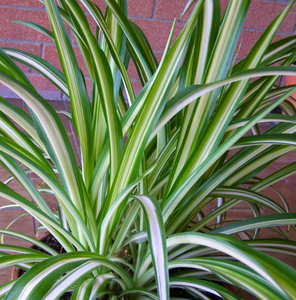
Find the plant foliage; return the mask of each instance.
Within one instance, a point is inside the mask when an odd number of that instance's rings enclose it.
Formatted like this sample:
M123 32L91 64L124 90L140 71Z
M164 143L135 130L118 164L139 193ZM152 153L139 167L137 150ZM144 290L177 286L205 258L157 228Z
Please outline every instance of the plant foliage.
M291 1L266 29L247 56L237 63L235 58L240 34L251 0L231 0L221 18L220 0L188 0L184 13L193 4L193 10L181 33L173 43L174 23L162 59L158 63L142 30L127 19L127 0L105 0L107 8L104 14L91 0L58 0L43 0L52 30L27 22L20 23L40 31L55 42L63 72L39 57L14 49L0 49L0 82L16 93L29 106L29 113L22 111L0 97L0 163L12 176L0 184L0 195L26 211L58 240L67 253L61 254L24 235L6 230L0 230L2 236L13 236L44 248L46 254L27 248L0 243L0 268L15 265L27 271L23 276L0 287L0 297L9 300L57 299L65 292L72 291L71 299L211 299L212 295L226 299L241 299L235 292L227 289L223 283L248 291L259 299L295 299L296 271L265 253L273 252L296 256L296 243L289 239L257 239L260 229L286 225L295 231L296 213L290 213L284 197L282 205L261 194L261 190L296 172L296 167L293 163L262 180L255 175L278 158L295 150L296 142L295 110L286 99L295 91L296 87L278 87L277 82L280 75L296 75L296 67L290 66L296 58L296 36L272 42L276 33L295 1ZM15 62L29 66L49 80L70 99L71 112L57 112L37 91ZM228 224L226 213L243 201L252 208L253 218ZM81 161L76 160L72 146L59 115L65 115L73 124L80 144ZM66 27L70 28L82 54L92 85L88 90L79 66ZM126 70L130 59L135 63L143 88L137 97ZM25 198L7 186L12 179L18 181L29 196ZM57 212L52 212L45 200L48 193L54 196L58 202ZM276 122L267 132L261 132L259 123ZM37 188L28 177L33 172L41 179ZM269 114L279 104L286 115ZM268 215L261 215L261 206L274 212ZM91 31L89 18L97 24L96 32ZM210 203L211 212L204 210Z

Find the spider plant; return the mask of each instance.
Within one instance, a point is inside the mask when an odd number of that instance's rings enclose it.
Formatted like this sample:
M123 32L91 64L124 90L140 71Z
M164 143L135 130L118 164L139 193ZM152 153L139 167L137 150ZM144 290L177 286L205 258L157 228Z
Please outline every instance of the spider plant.
M23 276L0 287L0 297L8 300L41 299L57 299L65 292L72 291L71 299L188 299L211 299L210 294L226 299L241 299L223 283L245 290L260 299L295 299L296 271L266 253L270 252L296 256L296 243L289 238L261 239L257 237L260 229L286 225L295 231L296 214L290 212L284 197L281 205L259 192L296 171L296 163L291 164L263 179L256 176L264 168L280 157L295 150L295 109L286 99L296 90L294 86L280 87L276 84L280 75L296 75L296 67L290 66L296 58L296 36L273 42L276 32L295 1L290 1L263 33L247 56L242 61L236 62L238 40L251 0L231 0L221 17L220 0L189 0L183 13L193 4L193 10L177 39L173 43L174 23L162 59L158 63L142 30L128 19L126 0L105 0L107 8L104 14L91 0L43 0L51 26L51 30L29 22L22 24L36 29L53 40L58 52L63 72L39 57L14 49L0 49L0 82L16 93L29 106L29 114L0 97L0 163L12 176L0 184L0 195L23 209L34 218L60 242L66 253L60 254L40 242L22 234L0 229L0 235L12 236L39 246L47 252L0 243L0 267L16 266L27 271ZM70 99L71 112L57 112L39 94L15 62L31 67L48 79ZM81 162L75 159L74 152L60 118L61 114L67 116L74 126L80 144ZM247 203L253 212L253 218L231 223L227 222L227 211L242 202ZM91 92L87 88L65 26L71 29L81 52L92 84ZM126 69L131 59L134 63L143 87L137 98ZM25 198L7 186L12 179L18 181L29 196ZM47 194L54 195L58 202L57 212L51 211L45 200ZM273 121L276 125L262 133L259 124ZM29 176L32 172L40 178L40 184L36 189ZM285 115L269 114L278 104L285 111ZM93 33L88 22L89 16L97 23L97 30ZM268 215L261 215L261 206L274 212ZM205 212L205 206L216 203L210 214ZM88 19L82 10L89 12Z

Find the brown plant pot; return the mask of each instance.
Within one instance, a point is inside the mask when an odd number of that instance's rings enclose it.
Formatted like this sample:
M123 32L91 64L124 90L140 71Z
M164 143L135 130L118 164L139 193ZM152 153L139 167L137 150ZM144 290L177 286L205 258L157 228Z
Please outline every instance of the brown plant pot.
M11 280L14 280L20 277L21 271L22 270L14 266L12 270L11 276ZM44 242L46 239L50 234L49 232L45 232L45 233L41 235L41 236L36 239L39 241ZM29 245L29 246L26 247L29 248L35 249L37 247L33 245Z

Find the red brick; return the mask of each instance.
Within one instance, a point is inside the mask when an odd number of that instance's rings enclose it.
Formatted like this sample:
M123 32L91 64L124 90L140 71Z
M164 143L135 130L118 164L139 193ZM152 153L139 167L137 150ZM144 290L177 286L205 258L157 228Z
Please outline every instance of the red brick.
M264 30L282 10L286 7L286 3L278 3L274 2L253 0L251 3L245 23L243 28L251 29ZM173 20L174 18L178 19L184 8L187 0L174 0L170 1L162 0L157 1L156 14L156 18L161 19ZM295 28L296 7L293 6L282 25L279 29L279 32L288 33L292 33ZM230 0L221 0L221 11L223 12L226 8ZM181 20L186 20L191 15L188 11L185 16ZM194 4L190 10L191 12L194 6Z
M59 91L53 84L42 76L34 75L28 75L28 78L36 89L38 91L52 91L56 92Z
M243 30L241 33L236 51L236 52L239 51L238 56L239 59L245 58L246 56L250 51L256 42L260 37L262 33L258 32L248 31ZM240 50L239 48L240 45Z
M154 2L153 0L146 0L148 1L142 0L128 0L127 3L128 15L132 16L136 16L145 17L151 18L153 10ZM93 0L93 1L100 9L104 14L106 7L105 1L101 0ZM87 9L80 3L79 2L80 7L84 10L82 11L87 11Z
M6 5L13 6L26 7L43 8L44 6L40 1L36 0L0 0L0 5Z
M155 56L158 62L159 64L163 56L163 53L162 52L161 52L154 53Z
M281 39L287 38L289 35L287 34L276 34L272 42L275 42Z
M293 162L291 161L285 161L277 160L276 162L272 163L273 166L278 170L279 170L291 164ZM296 173L294 174L293 174L286 178L286 179L296 190Z
M22 233L27 235L28 236L34 237L34 233L33 220L32 216L27 214L23 216L15 222L9 227L9 230ZM1 229L5 227L13 221L15 220L23 214L25 213L25 211L21 209L16 209L18 210L10 210L8 211L2 210L0 219L1 221ZM4 243L12 245L27 246L28 246L28 243L11 237L5 236L4 241ZM19 192L20 188L17 190L13 187L12 187L14 191Z
M185 7L187 0L181 0L183 1L177 0L168 1L166 0L158 0L156 8L156 18L161 19L165 19L172 20L176 18L177 19L179 18ZM182 20L184 21L188 19L195 6L195 2L181 19ZM228 4L229 0L221 0L221 12L224 12Z
M22 43L4 42L0 41L0 47L3 48L11 48L21 50L35 55L39 57L41 56L41 45L29 44ZM26 66L19 63L16 64L21 68L21 69L23 72L28 73L35 73L36 71Z
M22 108L22 100L20 99L9 99L9 103L15 106L15 107Z
M64 111L66 110L65 106L65 102L63 101L49 101L50 105L57 111ZM64 115L60 114L58 114L63 123L65 129L67 133L70 133L71 131L70 124L68 120Z
M141 82L137 81L132 81L132 85L134 89L135 96L137 97L140 92L142 89L143 88Z
M131 60L129 64L127 72L128 72L129 78L138 80L139 78L136 68L132 60Z
M47 28L50 28L49 23L46 12L42 11L35 11L19 9L4 8L0 8L0 15L5 17L0 18L0 38L5 39L27 40L32 41L44 41L49 42L51 40L41 33L35 30L31 29L26 26L18 24L10 23L13 21L28 21L37 23Z
M237 209L236 206L232 209L227 211L227 221L232 222L232 221L243 220L252 218L252 211L248 209Z
M154 0L129 0L127 1L128 15L131 16L135 16L146 17L151 18L153 13Z
M39 44L31 44L14 42L6 41L0 41L0 47L3 48L11 48L21 50L35 55L40 57L41 55L41 45Z
M66 109L67 111L71 111L71 102L69 101L65 101Z
M133 80L131 81L134 91L136 98L141 91L143 87L142 86L141 82L138 80ZM123 94L126 99L126 94L124 89Z
M294 189L291 187L289 183L283 182L278 182L272 185L280 192L287 202L289 206L291 212L296 212L295 193L296 193ZM279 199L277 202L283 207L282 200Z
M104 0L92 0L92 2L98 6L103 13L104 13L106 8L106 4L105 4ZM79 6L81 7L83 11L87 11L87 10L83 4L79 1L78 2Z
M91 15L87 15L88 22L92 33L93 33L94 36L96 36L97 32L97 24L96 22ZM74 34L73 37L75 40Z
M221 12L223 13L227 7L227 6L229 2L229 0L220 0L221 6Z
M280 160L291 160L295 161L296 159L296 152L294 151L292 152L291 152L282 156L281 158L280 156Z
M153 21L149 20L145 20L133 19L133 20L143 31L152 47L152 50L157 51L162 51L164 50L171 30L172 24L171 22ZM174 37L174 41L178 35L181 31L183 27L183 24L176 24L175 28Z
M56 67L61 71L62 71L61 65L59 59L58 53L55 46L51 45L45 45L44 48L44 59L52 64Z
M104 0L93 0L91 1L95 4L104 12L106 8L106 2L105 4Z
M257 174L256 173L256 177L262 178L266 178L267 177L277 171L270 165L268 166L263 170Z
M187 0L173 0L169 1L165 0L158 0L157 3L155 14L156 18L161 19L171 20L178 19L183 11L184 8L187 2ZM187 20L190 15L190 12L193 10L194 4L193 4L189 11L182 18L182 20Z
M93 86L92 84L92 80L91 82L90 78L85 78L85 81L88 95L92 95Z
M261 30L265 30L270 23L286 8L286 4L282 3L271 2L265 1L261 1L255 0L257 1L251 1L250 7L244 24L244 28ZM279 32L288 33L293 33L295 28L296 12L296 8L294 5L286 17L283 23L279 28Z
M28 75L28 78L31 82L37 91L44 99L51 100L60 100L62 97L62 92L57 88L49 81L45 78L41 76L37 75Z

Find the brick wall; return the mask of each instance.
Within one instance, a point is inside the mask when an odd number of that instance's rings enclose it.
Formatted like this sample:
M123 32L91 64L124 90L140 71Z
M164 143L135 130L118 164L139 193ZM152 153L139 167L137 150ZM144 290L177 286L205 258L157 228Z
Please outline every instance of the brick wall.
M38 23L49 28L49 23L43 5L37 0L0 0L0 47L10 47L20 49L37 55L49 61L59 68L58 56L53 43L47 38L40 33L21 25L10 23L15 20L22 21L29 21ZM130 19L140 26L148 38L157 59L161 58L174 18L178 18L187 0L128 0L128 11ZM241 36L241 48L238 57L240 59L244 57L263 31L270 23L284 8L289 1L287 0L252 0L251 6L244 25L244 29ZM46 80L34 71L26 67L22 68L38 91L47 99L62 99L61 93L56 89ZM279 39L296 33L295 29L296 19L296 4L293 8L280 28L278 33L274 39ZM136 90L140 89L140 83L137 77L134 67L131 65L128 70ZM177 21L176 28L176 34L180 32L186 20L187 14L182 19ZM0 86L0 95L7 97L14 97L13 93ZM74 50L76 51L78 60L82 60L78 47L74 43ZM93 1L104 9L105 5L103 0ZM229 0L222 0L222 8L224 10ZM81 65L83 72L87 70Z

